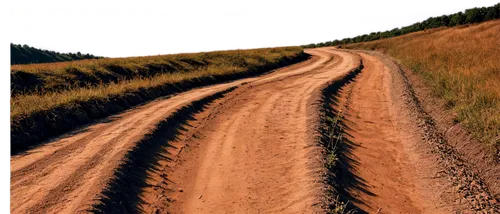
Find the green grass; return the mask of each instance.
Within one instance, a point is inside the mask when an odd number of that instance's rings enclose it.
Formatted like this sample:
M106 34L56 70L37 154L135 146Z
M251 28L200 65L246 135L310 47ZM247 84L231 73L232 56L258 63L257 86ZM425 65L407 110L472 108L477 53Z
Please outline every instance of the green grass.
M464 125L471 133L473 137L497 149L500 148L500 41L500 19L475 25L454 27L423 31L393 38L364 43L350 44L345 47L353 49L378 50L399 60L404 65L410 68L422 77L427 85L431 88L434 95L444 100L448 108L456 114L454 120Z

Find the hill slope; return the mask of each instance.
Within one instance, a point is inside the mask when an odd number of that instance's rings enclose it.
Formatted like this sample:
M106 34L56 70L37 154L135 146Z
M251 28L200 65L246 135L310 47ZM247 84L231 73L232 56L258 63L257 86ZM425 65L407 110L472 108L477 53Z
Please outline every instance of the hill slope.
M17 45L11 43L10 47L11 49L11 65L20 64L42 63L51 62L60 62L77 60L88 59L97 59L102 57L95 56L90 54L81 54L80 52L76 53L62 53L34 48L27 45Z
M467 24L479 23L500 18L500 3L496 4L496 5L489 7L474 8L468 9L463 12L459 12L452 14L435 17L431 17L421 22L418 22L411 25L400 28L394 28L394 29L381 32L373 32L369 34L360 35L352 38L345 38L341 40L336 40L314 44L304 45L303 48L311 48L329 46L335 46L343 44L349 44L363 42L373 41L381 39L394 37L424 30L425 30L443 27L450 27Z
M393 38L363 43L351 44L345 47L355 49L377 50L385 53L400 60L403 64L422 76L426 84L431 87L433 94L445 100L447 107L455 112L455 121L462 123L470 130L475 138L499 148L500 142L500 74L500 41L498 37L500 33L500 19L475 25L423 31Z

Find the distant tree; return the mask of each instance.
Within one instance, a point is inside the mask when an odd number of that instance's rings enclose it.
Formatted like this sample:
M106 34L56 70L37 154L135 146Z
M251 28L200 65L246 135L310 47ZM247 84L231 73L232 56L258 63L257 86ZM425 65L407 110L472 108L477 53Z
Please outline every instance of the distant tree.
M453 14L448 26L453 26L460 25L465 23L465 18L466 18L465 14L461 13L463 12L458 12L460 13Z
M368 41L369 35L367 34L365 34L361 36L361 40L364 42Z
M488 8L484 19L487 20L491 20L495 19L499 17L499 10L495 7L491 7L489 8Z
M418 22L412 25L414 26L413 29L415 31L420 31L424 29L423 25L422 27L422 22Z
M392 29L389 33L389 37L392 37L401 35L401 32L399 28L396 28Z
M439 17L440 19L440 27L444 26L448 26L450 19L450 17L446 15L441 16Z
M434 22L435 25L433 26L437 27L441 27L443 25L441 25L443 22L443 17L442 15L440 16L436 16Z
M390 37L387 35L389 34L388 31L383 31L385 32L381 32L380 37L381 39Z
M465 23L474 23L482 21L482 17L481 10L478 8L472 8L474 9L469 9L465 11L466 19L465 18Z
M43 63L48 62L53 62L70 61L82 59L92 59L101 58L103 57L98 57L90 54L82 55L79 51L77 54L71 53L61 53L53 51L43 50L34 48L27 45L17 45L11 43L11 65L18 64Z
M439 27L443 26L442 17L432 17L428 19L423 23L425 23L425 27L424 29L438 28Z
M492 7L496 8L496 19L499 19L500 17L500 3L499 3L494 6Z

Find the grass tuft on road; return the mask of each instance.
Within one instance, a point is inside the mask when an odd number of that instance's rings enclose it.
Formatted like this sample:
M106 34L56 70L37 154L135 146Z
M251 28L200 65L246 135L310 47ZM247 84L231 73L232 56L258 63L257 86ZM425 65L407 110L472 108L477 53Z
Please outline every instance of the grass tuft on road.
M434 95L445 100L447 107L451 109L456 113L455 120L465 125L475 138L493 147L500 148L500 43L500 21L496 20L475 25L436 29L423 31L393 38L369 42L346 45L347 48L354 49L376 50L387 54L399 60L403 64L422 76L426 84L430 86Z

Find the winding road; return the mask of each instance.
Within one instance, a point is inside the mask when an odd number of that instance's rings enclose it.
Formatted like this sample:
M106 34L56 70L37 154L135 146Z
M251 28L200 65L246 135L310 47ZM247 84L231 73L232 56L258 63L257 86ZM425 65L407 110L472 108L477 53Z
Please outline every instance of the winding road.
M376 57L365 53L346 51L330 48L306 49L311 56L308 60L256 77L196 89L156 100L67 134L28 151L11 157L11 213L69 213L88 212L106 196L104 191L115 176L118 168L122 167L129 151L151 133L163 131L157 129L160 123L191 103L232 88L221 97L206 103L201 110L186 118L182 126L157 154L162 158L156 159L141 181L145 183L138 191L140 200L131 202L140 213L323 213L326 208L326 186L323 148L318 143L322 89L335 80L360 66L361 59L366 68L338 94L338 105L331 108L343 109L346 115L346 136L353 145L347 156L353 167L340 172L340 179L358 179L355 187L341 180L346 186L343 194L359 212L378 213L448 213L461 207L452 193L435 194L435 190L446 191L451 188L444 177L435 176L440 168L426 150L417 148L421 139L411 116L411 112L400 99L402 93L401 84L386 65Z

